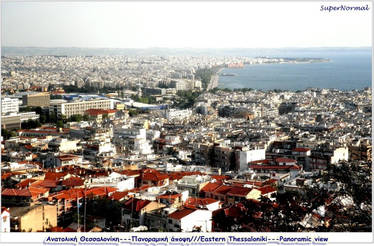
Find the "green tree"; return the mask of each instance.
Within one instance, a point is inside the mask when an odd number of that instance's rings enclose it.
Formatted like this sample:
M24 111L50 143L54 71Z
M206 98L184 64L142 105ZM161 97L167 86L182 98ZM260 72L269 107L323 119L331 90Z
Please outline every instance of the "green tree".
M40 117L40 122L43 124L47 122L47 116L45 114L41 114Z
M89 115L85 114L84 116L83 114L83 120L86 121L90 120L90 119Z
M63 121L61 120L57 120L56 127L58 128L62 128L63 126Z
M73 116L69 117L68 121L71 122L79 122L83 120L83 116L81 115L71 115Z
M24 129L31 129L36 128L41 126L41 122L40 124L39 120L30 120L32 119L29 120L21 123L21 128Z

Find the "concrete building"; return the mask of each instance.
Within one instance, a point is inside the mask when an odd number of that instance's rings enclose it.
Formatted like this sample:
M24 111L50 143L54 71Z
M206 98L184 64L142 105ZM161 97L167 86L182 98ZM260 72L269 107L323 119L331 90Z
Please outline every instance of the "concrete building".
M266 154L265 156L266 150L264 149L256 149L252 150L244 150L239 152L239 167L236 168L239 170L247 170L248 168L248 163L254 161L262 160L265 159Z
M135 188L135 178L124 175L114 172L112 172L109 176L105 177L100 177L92 178L88 179L88 183L87 183L89 187L97 187L108 186L117 188L119 192L120 191L130 190Z
M19 100L16 98L3 97L1 101L1 115L6 115L10 113L18 113L19 111Z
M21 128L21 120L20 115L9 115L7 116L2 116L1 119L1 127L5 129L17 129Z
M57 226L57 209L56 205L46 205L38 204L28 207L14 207L10 208L11 220L11 230L15 232L32 232L45 231L50 228Z
M23 105L27 106L36 107L46 107L50 105L50 94L48 93L42 92L44 93L40 93L23 95L22 99L23 103Z
M169 231L174 232L190 232L195 231L208 232L212 232L212 211L206 210L196 209L184 208L173 213L168 216L168 222L167 226Z
M87 110L92 109L113 109L113 101L109 99L92 99L94 100L80 101L68 102L64 100L52 100L49 109L51 114L53 111L55 114L59 116L64 115L67 117L69 117L73 115L84 115Z
M48 147L52 150L53 150L65 153L72 152L74 152L81 148L78 148L77 143L80 141L78 140L69 140L66 138L55 138L48 143Z
M181 179L175 182L178 189L179 190L188 190L190 198L191 197L197 197L200 191L204 186L208 184L211 179L211 177L207 175L203 176L199 175L193 175L189 176L185 176Z
M20 121L22 122L30 120L39 120L40 116L34 112L23 112L25 113L21 113L17 114L20 116Z
M0 225L1 230L0 232L10 232L10 213L9 209L5 208L6 207L1 207L1 218Z
M143 96L159 95L165 95L166 93L166 89L164 88L155 88L145 87L147 88L143 88L142 93L145 95Z
M177 119L184 119L190 117L192 115L192 111L189 109L179 110L175 109L172 109L165 111L165 116L168 120Z

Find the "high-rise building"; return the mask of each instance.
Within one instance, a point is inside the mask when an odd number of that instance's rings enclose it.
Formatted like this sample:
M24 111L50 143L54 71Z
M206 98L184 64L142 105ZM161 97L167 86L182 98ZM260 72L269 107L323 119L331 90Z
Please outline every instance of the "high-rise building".
M54 112L57 116L66 115L64 116L69 117L73 115L84 115L85 112L89 109L113 109L113 101L109 99L94 99L92 100L67 102L66 100L53 100L51 101L49 109L50 113Z
M6 98L2 98L1 103L1 114L4 115L12 113L18 113L19 111L19 101L17 98L13 98L5 97Z
M22 99L23 99L23 105L28 106L34 107L38 107L49 106L50 104L50 94L48 93L35 93L37 94L32 94L24 95Z

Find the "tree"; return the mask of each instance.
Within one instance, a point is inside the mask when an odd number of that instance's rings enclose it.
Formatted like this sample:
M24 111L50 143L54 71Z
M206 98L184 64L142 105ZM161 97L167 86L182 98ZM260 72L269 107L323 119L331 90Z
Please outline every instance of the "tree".
M57 115L53 112L47 115L47 122L53 123L57 122Z
M84 121L88 121L90 119L89 115L85 114L84 116L83 114L83 119Z
M73 116L69 117L68 121L71 122L78 122L82 121L83 117L82 115L71 115Z
M43 124L47 122L47 116L45 114L41 114L40 117L40 122Z
M6 140L12 137L15 137L17 135L15 131L14 130L10 131L11 130L1 128L1 136L3 136L4 140Z
M40 124L39 120L33 120L29 119L28 121L24 122L21 123L21 128L24 129L31 129L36 128L41 126L41 122Z
M57 120L56 127L58 128L62 128L63 126L63 121L61 120Z

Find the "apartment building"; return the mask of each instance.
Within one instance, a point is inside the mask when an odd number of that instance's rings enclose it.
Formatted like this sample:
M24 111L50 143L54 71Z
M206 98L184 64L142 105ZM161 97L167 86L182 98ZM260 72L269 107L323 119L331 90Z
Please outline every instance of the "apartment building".
M23 95L22 99L23 103L23 105L34 107L45 107L50 105L50 94L48 93L34 93L36 94L31 94Z
M16 98L3 97L1 101L1 114L4 115L11 113L18 113L19 111L19 100Z
M52 99L51 104L49 109L51 114L53 111L55 114L59 116L64 115L67 117L69 117L73 115L84 115L87 110L92 109L113 109L113 101L109 99L92 99L94 100L81 101L77 101L69 102L65 100L53 100Z

